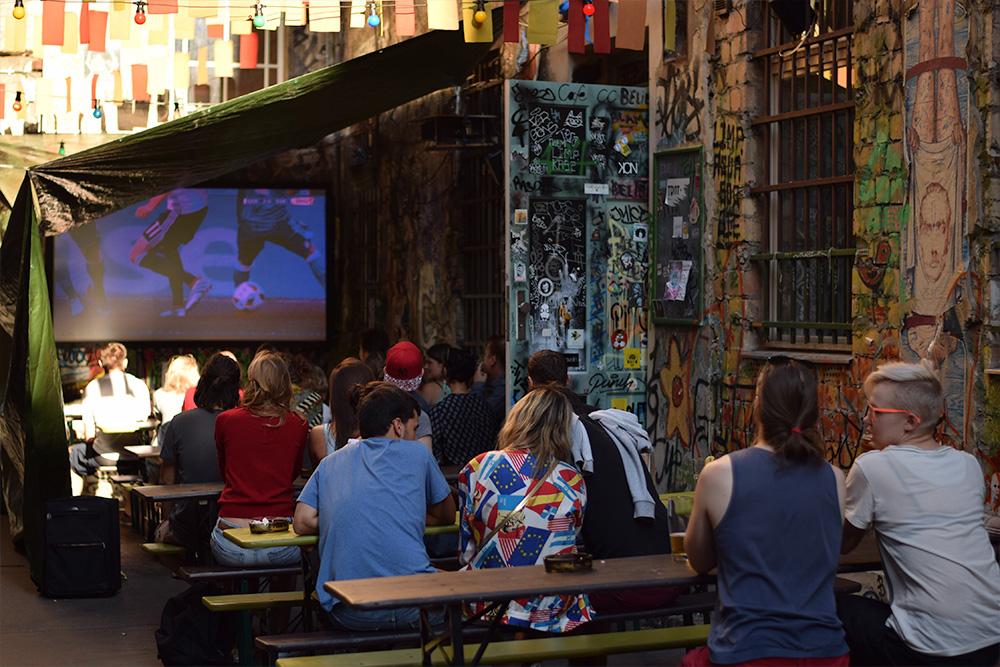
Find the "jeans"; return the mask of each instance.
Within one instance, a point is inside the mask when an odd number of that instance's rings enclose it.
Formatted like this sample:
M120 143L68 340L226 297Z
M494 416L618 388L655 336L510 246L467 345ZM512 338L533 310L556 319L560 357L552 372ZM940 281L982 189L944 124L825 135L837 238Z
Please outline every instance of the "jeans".
M213 557L220 564L231 567L266 567L271 566L294 565L300 563L300 549L296 546L247 549L241 547L224 536L223 529L241 527L219 518L212 532L210 540Z
M381 610L361 611L349 608L346 604L336 604L328 614L329 619L334 628L342 630L370 631L383 630L417 630L420 626L418 608L402 608ZM427 614L429 622L434 626L441 625L444 621L443 612L432 612Z

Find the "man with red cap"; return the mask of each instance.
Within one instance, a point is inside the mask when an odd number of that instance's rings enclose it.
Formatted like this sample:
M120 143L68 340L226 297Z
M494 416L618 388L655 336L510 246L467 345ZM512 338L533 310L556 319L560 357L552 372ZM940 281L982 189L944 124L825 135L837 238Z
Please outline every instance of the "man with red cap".
M384 380L393 384L408 392L416 398L420 397L418 391L421 383L423 372L423 357L420 349L411 342L403 341L391 347L386 354L386 358L384 370ZM421 410L416 431L416 439L425 444L428 448L432 448L432 433L431 422L427 412Z

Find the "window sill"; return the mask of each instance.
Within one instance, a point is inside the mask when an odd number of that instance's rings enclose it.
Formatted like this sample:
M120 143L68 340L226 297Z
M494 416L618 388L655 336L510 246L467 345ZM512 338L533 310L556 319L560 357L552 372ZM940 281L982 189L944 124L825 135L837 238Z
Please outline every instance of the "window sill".
M819 351L811 352L790 349L761 349L742 353L743 358L755 359L765 361L770 357L777 356L803 361L816 365L848 365L854 361L854 356L846 352ZM1000 368L996 371L1000 374Z

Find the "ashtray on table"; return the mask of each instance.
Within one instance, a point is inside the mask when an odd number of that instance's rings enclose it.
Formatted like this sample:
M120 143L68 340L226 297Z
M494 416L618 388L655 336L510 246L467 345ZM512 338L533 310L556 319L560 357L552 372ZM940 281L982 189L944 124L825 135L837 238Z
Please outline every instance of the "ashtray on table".
M255 519L250 521L250 532L256 534L280 532L289 530L289 521L285 518L280 517L268 519L269 518Z
M571 553L548 556L543 559L546 571L551 573L556 572L574 572L588 570L592 568L593 560L592 555L585 553Z

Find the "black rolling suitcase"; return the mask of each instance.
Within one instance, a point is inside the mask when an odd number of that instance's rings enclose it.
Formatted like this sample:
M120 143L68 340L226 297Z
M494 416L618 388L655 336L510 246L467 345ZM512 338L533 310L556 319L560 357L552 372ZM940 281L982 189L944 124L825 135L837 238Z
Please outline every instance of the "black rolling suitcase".
M51 499L45 503L44 526L45 555L40 592L48 598L85 597L112 595L121 588L121 567L118 504L116 499L88 496Z

